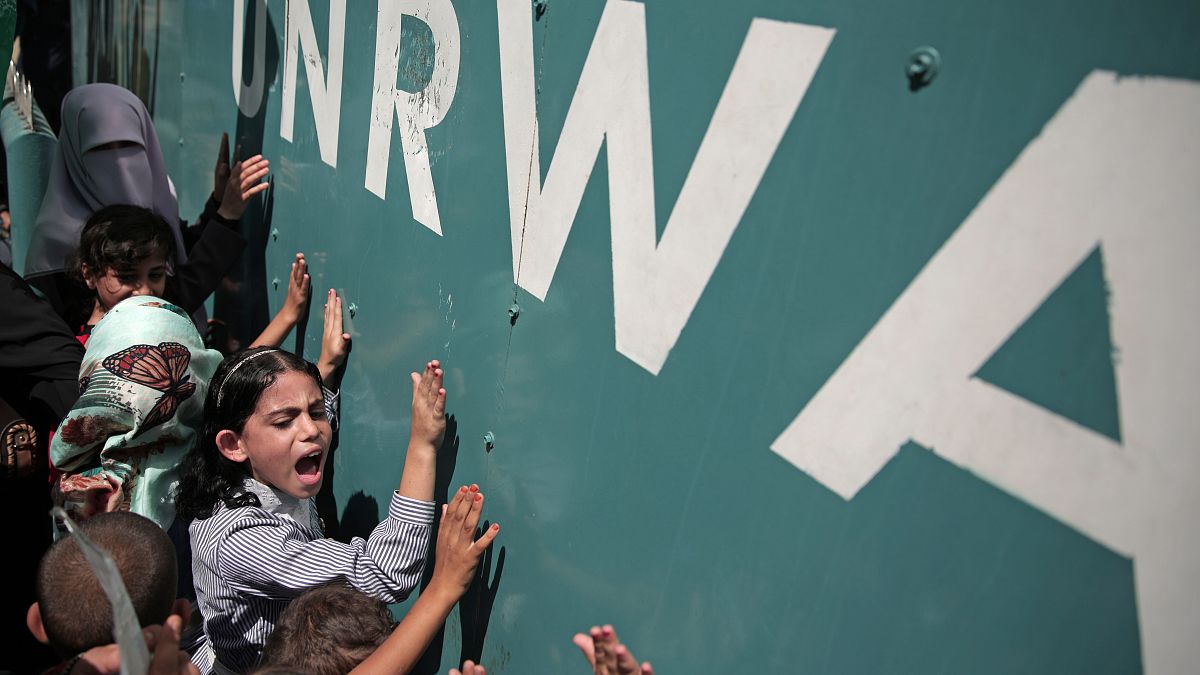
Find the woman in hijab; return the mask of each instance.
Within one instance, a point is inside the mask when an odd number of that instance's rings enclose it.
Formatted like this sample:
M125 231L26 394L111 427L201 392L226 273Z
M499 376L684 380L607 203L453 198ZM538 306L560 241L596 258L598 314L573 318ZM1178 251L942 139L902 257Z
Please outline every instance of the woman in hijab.
M24 275L73 326L78 322L79 291L64 275L66 257L78 246L81 230L92 213L107 205L130 204L151 208L171 225L176 240L175 281L167 287L167 298L190 313L199 309L247 244L238 231L238 222L251 198L268 187L263 180L269 170L267 161L258 155L226 168L224 175L219 159L215 191L197 225L184 231L180 220L177 201L167 173L153 123L143 103L131 92L116 85L100 83L76 87L63 99L61 135L48 186L27 253ZM222 151L227 166L227 140L223 140ZM225 176L229 176L224 186L218 183Z

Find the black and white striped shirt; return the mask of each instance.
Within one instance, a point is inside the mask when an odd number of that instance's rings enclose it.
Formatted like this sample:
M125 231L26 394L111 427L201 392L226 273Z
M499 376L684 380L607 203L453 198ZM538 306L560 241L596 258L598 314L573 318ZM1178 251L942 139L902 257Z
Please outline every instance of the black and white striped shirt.
M203 617L207 645L202 645L192 659L203 674L212 671L214 656L225 668L244 673L256 666L262 647L289 601L308 589L339 579L384 602L401 602L418 584L424 564L434 513L435 504L392 494L387 518L376 527L368 539L355 538L348 544L323 538L311 500L298 500L247 478L246 489L258 496L262 506L230 508L220 502L210 518L194 521L190 526L197 605Z

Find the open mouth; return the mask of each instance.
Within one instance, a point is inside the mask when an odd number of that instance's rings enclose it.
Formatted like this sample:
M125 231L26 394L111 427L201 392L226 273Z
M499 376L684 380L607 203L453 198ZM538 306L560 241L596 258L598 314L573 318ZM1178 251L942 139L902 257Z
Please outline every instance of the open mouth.
M307 485L313 485L319 482L321 478L321 467L323 451L317 450L301 458L296 464L296 470L301 483Z

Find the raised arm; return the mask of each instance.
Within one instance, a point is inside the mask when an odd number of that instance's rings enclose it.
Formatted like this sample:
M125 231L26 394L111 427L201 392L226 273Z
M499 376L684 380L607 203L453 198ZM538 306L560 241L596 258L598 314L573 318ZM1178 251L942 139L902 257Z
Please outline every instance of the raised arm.
M410 374L413 386L412 427L402 476L398 492L406 497L426 501L434 500L434 481L436 470L436 454L442 443L446 425L445 414L446 392L442 387L443 373L438 360L428 362L423 372Z
M370 656L352 671L352 675L403 675L411 670L443 624L451 609L467 589L483 552L490 546L499 532L499 524L491 525L478 540L474 540L475 529L479 521L483 504L483 494L473 485L461 487L450 504L443 506L443 517L439 528L435 559L435 570L429 585L423 592L389 638Z
M341 579L367 594L388 602L401 602L418 584L425 561L427 544L434 514L434 503L408 499L393 493L386 519L378 525L367 539L355 538L348 544L329 539L310 540L295 522L264 513L239 516L220 539L217 558L220 573L229 584L242 593L262 597L294 597L315 586Z
M350 334L343 331L343 301L333 288L327 292L326 303L324 307L324 321L321 353L317 364L324 386L332 392L339 392L343 368L350 349Z
M269 324L252 344L251 348L264 346L279 347L303 314L308 302L311 280L307 270L307 264L303 253L298 252L292 264L289 279L287 296L282 307Z

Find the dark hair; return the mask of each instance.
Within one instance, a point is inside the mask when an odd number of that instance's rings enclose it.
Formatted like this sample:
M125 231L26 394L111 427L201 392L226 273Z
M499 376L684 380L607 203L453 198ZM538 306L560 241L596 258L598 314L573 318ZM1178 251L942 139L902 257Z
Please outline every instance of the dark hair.
M288 605L279 618L263 649L261 661L262 666L293 668L302 668L313 675L341 675L349 672L374 652L392 633L393 621L386 604L342 583L335 582L306 592Z
M173 232L163 217L151 210L140 206L122 204L107 206L95 212L87 221L81 233L79 247L68 260L68 272L78 282L84 282L82 267L86 264L91 275L103 275L109 267L119 274L133 272L141 262L155 253L161 254L168 262L168 271L176 252L176 244Z
M42 558L37 575L36 590L43 626L52 647L66 656L114 642L112 608L95 575L89 566L73 535L57 541ZM169 615L176 597L177 573L175 550L167 534L152 520L130 512L118 511L97 514L82 523L79 528L93 543L107 551L116 563L141 625L162 624Z
M176 513L185 521L208 518L219 500L229 501L248 473L243 463L233 462L222 455L216 444L216 436L222 429L241 433L246 422L253 413L262 393L273 384L280 373L291 371L309 374L320 388L322 379L315 365L287 351L266 347L243 351L225 358L218 367L210 382L205 402L202 432L196 444L185 457L180 466L180 479L175 496Z

